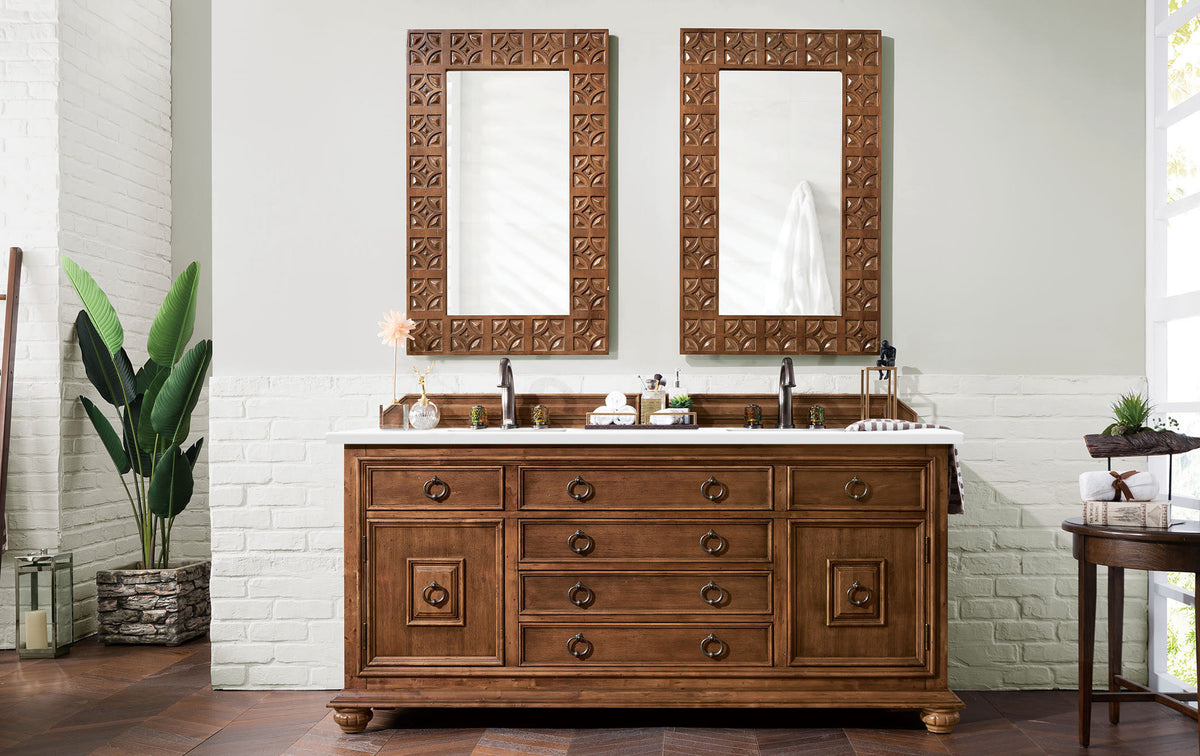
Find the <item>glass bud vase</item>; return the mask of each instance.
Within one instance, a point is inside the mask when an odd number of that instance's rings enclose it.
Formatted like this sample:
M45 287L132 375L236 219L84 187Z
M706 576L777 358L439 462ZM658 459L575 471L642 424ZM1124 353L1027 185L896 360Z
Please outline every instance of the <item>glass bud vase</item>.
M425 404L419 401L414 403L410 409L409 414L409 423L412 428L418 430L434 429L438 424L440 419L440 414L437 405L431 401L426 400Z

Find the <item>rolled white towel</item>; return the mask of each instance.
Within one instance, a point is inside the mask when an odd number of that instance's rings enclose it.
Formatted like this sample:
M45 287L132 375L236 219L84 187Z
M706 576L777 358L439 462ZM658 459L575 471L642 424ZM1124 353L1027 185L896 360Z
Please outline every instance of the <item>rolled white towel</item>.
M596 408L591 415L589 421L593 425L611 425L616 417L610 414L615 409L605 405Z
M621 392L617 391L613 391L606 396L605 405L612 411L618 410L620 408L627 405L627 397Z
M1080 494L1083 501L1109 501L1126 500L1124 495L1113 485L1118 479L1109 471L1094 471L1081 474L1079 480ZM1148 472L1134 472L1130 474L1117 472L1117 475L1124 476L1122 480L1133 496L1132 501L1151 501L1159 494L1159 486L1153 475Z
M637 419L637 410L633 407L627 404L615 410L621 414L613 417L613 424L618 425L633 425Z

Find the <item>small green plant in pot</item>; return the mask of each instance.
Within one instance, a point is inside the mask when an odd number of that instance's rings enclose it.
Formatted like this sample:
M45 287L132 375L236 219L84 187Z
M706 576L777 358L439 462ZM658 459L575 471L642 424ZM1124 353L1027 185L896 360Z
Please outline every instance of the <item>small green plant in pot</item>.
M116 409L120 434L101 409L84 395L79 398L116 469L130 503L141 544L141 568L168 568L173 522L191 500L194 486L193 469L204 442L202 437L187 447L192 412L197 404L212 357L212 340L201 340L189 348L195 320L199 268L194 262L175 279L154 319L147 341L148 360L136 372L124 347L124 330L111 302L92 276L67 257L62 258L63 269L84 305L75 322L86 375L103 400Z

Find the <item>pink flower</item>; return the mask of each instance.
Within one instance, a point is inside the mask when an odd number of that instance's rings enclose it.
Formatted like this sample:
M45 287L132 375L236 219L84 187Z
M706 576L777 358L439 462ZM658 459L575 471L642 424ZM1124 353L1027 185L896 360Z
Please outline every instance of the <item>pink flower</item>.
M378 335L383 339L381 343L395 347L407 340L414 339L412 332L417 326L413 320L405 318L404 313L395 311L385 314L385 319L377 324L382 330Z

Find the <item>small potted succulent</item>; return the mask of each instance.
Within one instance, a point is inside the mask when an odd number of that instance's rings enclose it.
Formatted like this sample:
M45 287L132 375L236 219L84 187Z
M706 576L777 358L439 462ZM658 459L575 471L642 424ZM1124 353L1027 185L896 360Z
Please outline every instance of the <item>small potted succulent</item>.
M1123 395L1111 405L1112 421L1101 433L1085 435L1084 439L1091 456L1096 458L1109 457L1146 456L1183 453L1200 447L1200 438L1183 435L1171 429L1180 427L1173 418L1150 421L1155 406L1139 393L1130 392Z

